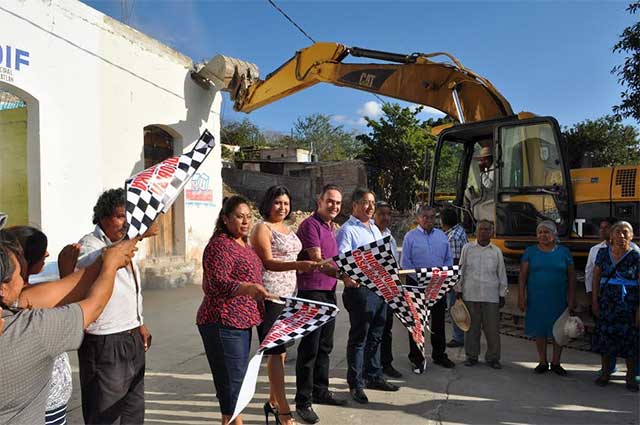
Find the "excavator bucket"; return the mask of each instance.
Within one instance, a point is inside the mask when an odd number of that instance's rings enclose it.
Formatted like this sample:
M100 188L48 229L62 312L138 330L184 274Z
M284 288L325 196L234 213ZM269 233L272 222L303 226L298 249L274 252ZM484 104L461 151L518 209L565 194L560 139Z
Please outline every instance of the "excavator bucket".
M210 81L220 90L230 92L232 101L235 101L241 91L241 86L247 87L259 80L259 70L258 65L235 58L223 55L216 55L205 64L201 64L196 66L195 78L200 81Z

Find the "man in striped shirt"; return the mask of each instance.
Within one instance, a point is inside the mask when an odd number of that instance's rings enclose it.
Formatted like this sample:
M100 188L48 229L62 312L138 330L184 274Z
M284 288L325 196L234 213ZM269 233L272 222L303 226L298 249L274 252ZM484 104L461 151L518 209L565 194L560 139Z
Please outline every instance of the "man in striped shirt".
M453 208L447 208L442 211L441 215L442 227L447 236L453 257L454 265L458 265L463 248L468 242L465 230L458 221L458 214ZM456 325L454 320L451 317L452 331L452 339L447 343L447 347L454 348L464 346L464 332ZM449 311L457 299L454 291L449 291L448 297Z

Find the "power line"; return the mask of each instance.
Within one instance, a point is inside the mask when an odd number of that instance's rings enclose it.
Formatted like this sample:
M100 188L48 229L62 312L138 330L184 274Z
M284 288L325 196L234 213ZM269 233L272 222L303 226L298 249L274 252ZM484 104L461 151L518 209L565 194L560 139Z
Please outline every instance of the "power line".
M310 40L314 43L316 43L316 41L310 36L295 22L279 7L272 0L268 0L269 3L277 10L289 21L304 35Z

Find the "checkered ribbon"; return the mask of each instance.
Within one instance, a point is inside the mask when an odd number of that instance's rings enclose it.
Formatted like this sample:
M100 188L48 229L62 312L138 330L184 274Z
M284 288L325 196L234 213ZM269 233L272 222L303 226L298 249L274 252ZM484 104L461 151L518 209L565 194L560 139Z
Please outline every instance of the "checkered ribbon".
M428 311L449 291L456 285L459 279L459 266L446 267L438 268L428 268L416 269L416 279L419 285L423 287L425 292L425 297L426 307Z
M338 255L333 258L338 268L353 280L363 285L374 292L384 300L403 324L410 330L415 324L415 312L413 306L403 290L397 273L398 267L390 245L390 235L382 239L365 245L356 249Z
M297 298L280 297L285 301L285 306L258 348L257 352L249 362L238 396L234 412L230 420L231 423L249 404L255 394L255 390L264 351L303 337L317 329L335 318L339 311L337 305Z
M292 297L282 297L285 301L285 306L258 348L258 353L262 353L266 350L285 344L288 342L301 338L317 329L336 317L340 309L336 305Z
M159 213L166 213L177 198L184 187L212 150L215 144L214 138L209 131L205 130L189 152L185 153L178 157L169 158L139 173L125 181L126 201L126 218L129 225L127 236L131 239L144 233L151 225Z
M427 302L425 294L425 286L414 286L404 285L403 288L411 300L417 312L418 320L417 320L421 325L421 329L428 328L429 319L428 321L429 311L427 307ZM419 348L424 354L424 335L422 335L422 343L415 342ZM417 328L415 331L420 332Z

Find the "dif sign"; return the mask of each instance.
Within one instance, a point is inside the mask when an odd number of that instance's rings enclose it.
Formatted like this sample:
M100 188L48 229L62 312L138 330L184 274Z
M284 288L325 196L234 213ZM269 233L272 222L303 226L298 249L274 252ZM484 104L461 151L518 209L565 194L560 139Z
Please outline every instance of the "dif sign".
M0 67L3 67L19 71L30 64L29 59L29 52L12 46L6 45L0 45Z

